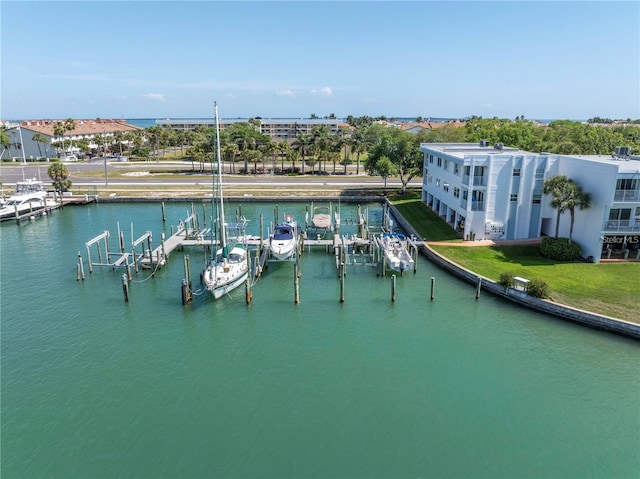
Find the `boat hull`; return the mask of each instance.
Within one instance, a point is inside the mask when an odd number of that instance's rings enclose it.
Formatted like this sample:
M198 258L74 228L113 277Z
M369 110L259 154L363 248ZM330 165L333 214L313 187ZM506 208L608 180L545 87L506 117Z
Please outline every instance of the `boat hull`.
M248 279L247 251L244 247L236 246L229 251L228 258L222 258L223 250L218 250L216 257L206 269L203 274L203 282L216 300L230 292Z
M289 240L282 241L276 240L271 240L270 246L270 250L272 257L278 260L287 260L292 258L296 250L296 241L294 237Z

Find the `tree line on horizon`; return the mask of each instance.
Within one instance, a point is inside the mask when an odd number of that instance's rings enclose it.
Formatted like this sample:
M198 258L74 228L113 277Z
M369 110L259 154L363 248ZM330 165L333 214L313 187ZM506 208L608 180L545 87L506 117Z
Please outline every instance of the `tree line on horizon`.
M221 132L222 157L230 167L230 172L243 174L272 172L278 174L346 174L348 164L355 164L358 175L362 166L369 174L386 177L399 175L404 185L422 173L422 155L419 143L477 143L484 139L490 144L500 143L527 151L574 155L578 154L610 155L620 146L629 146L632 154L640 154L640 124L609 124L596 117L598 124L563 120L542 124L520 117L513 119L485 118L473 115L463 123L449 123L414 133L406 132L383 118L349 117L349 127L343 126L337 134L331 134L326 125L317 125L310 134L301 133L292 141L275 141L259 132L260 118L234 123ZM117 133L113 135L95 137L98 149L105 154L112 152L139 158L149 158L168 148L173 148L175 156L192 159L202 170L212 160L215 129L200 126L193 130L174 130L156 125L137 132ZM72 132L75 126L72 118L56 125L55 134L61 139L65 132ZM88 139L75 141L75 145L86 154L92 154ZM0 138L3 148L8 148L10 140L5 131L0 131ZM48 140L40 134L36 141L45 144Z

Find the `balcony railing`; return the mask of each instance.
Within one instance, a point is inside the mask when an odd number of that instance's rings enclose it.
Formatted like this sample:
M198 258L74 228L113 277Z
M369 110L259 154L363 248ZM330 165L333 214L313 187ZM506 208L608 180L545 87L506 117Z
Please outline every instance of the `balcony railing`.
M632 220L611 220L605 221L603 227L603 231L608 232L640 232L640 220Z
M473 179L473 185L476 186L486 186L487 182L487 177L485 176L474 176ZM470 181L470 175L463 175L462 178L462 183L466 185L469 185Z
M640 202L640 190L615 190L614 201L619 202Z
M471 206L471 210L474 211L484 211L484 201L472 201Z

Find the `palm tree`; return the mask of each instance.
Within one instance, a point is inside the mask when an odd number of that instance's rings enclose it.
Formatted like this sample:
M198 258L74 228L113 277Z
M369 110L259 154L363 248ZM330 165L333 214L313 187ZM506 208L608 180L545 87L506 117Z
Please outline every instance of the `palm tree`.
M66 130L63 122L55 122L53 127L54 135L58 138L56 142L59 148L64 146L62 140L65 134Z
M310 136L304 133L300 133L297 137L292 144L292 148L300 153L302 164L302 174L306 173L305 172L305 157L309 152L310 148L313 143L313 137Z
M281 173L284 174L284 159L287 155L288 153L291 149L291 147L287 141L283 140L277 143L277 151L281 158Z
M313 141L313 149L319 161L319 174L322 169L322 159L326 160L325 161L325 171L326 169L326 163L327 153L329 149L331 141L329 131L327 125L319 125L314 127L312 131Z
M552 196L551 206L557 210L556 221L555 236L557 239L559 232L560 215L567 210L567 191L570 180L566 176L560 175L556 175L546 180L543 185L543 192Z
M367 151L367 147L368 143L367 139L365 135L362 131L358 129L351 135L350 142L352 151L356 153L357 157L356 175L360 174L359 173L360 165L360 154Z
M570 219L569 242L572 242L572 235L575 217L575 209L579 208L580 210L587 209L591 206L592 197L590 193L584 191L582 187L572 180L569 180L568 186L566 190L566 208L570 214Z
M63 127L65 131L66 132L70 132L75 130L76 126L75 121L71 118L69 118L64 121ZM70 143L70 150L73 154L73 142L70 137L69 141Z

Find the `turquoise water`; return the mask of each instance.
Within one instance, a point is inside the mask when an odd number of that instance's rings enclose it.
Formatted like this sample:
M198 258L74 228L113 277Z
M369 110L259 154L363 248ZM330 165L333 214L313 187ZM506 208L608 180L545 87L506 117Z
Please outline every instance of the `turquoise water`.
M634 478L640 476L640 349L635 341L568 323L518 307L484 292L475 300L475 287L450 276L421 258L417 273L397 278L396 302L391 302L391 278L378 277L370 266L350 267L346 280L346 301L340 304L334 258L320 249L305 253L301 261L300 303L295 305L292 264L273 264L254 287L252 303L246 305L243 287L218 302L203 293L183 308L180 293L184 253L190 254L195 289L204 256L196 250L174 252L167 267L148 280L146 271L138 274L131 286L129 303L123 302L119 271L96 269L84 282L75 280L78 250L86 260L85 242L108 228L112 234L110 245L114 249L118 221L128 243L133 220L136 237L151 229L157 246L161 233L186 216L188 204L167 204L167 224L162 225L160 205L97 205L69 208L33 222L1 224L1 242L2 478L355 477L573 477ZM250 233L257 234L260 212L266 225L273 219L273 205L242 205L242 213L252 220ZM279 211L303 219L304 206L280 205ZM354 207L342 205L343 218L355 217ZM429 301L431 275L436 278L435 300ZM370 217L379 218L380 212L370 205Z

